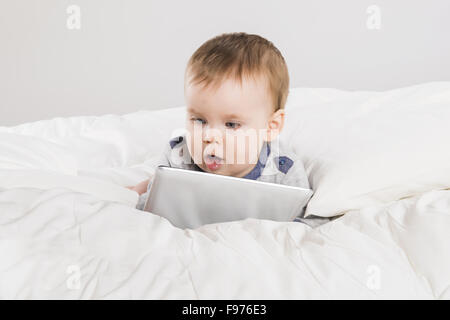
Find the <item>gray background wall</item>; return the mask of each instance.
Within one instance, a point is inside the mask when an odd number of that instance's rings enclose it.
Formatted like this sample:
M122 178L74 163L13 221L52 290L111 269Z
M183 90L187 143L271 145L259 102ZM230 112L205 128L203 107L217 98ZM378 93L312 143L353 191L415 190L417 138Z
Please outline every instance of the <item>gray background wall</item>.
M413 1L401 0L345 0L341 1L325 0L294 1L232 0L225 1L203 0L178 1L110 0L0 0L0 125L9 125L62 116L97 115L111 113L121 114L143 109L158 109L184 105L183 88L183 75L186 63L193 51L209 38L224 32L242 31L259 34L269 39L281 50L287 61L291 79L291 87L330 87L353 90L385 90L430 81L450 80L450 0ZM65 11L71 4L80 7L80 29L69 29L66 24L70 14ZM374 16L367 8L375 4L380 11L380 29L372 29Z

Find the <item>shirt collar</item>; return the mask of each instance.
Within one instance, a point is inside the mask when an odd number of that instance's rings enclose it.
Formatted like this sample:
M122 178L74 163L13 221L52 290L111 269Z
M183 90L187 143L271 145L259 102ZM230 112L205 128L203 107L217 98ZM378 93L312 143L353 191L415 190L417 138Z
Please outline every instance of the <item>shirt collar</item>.
M258 161L253 169L245 176L243 178L254 180L255 180L260 177L265 166L267 161L267 159L271 151L270 144L270 142L265 141L261 150Z

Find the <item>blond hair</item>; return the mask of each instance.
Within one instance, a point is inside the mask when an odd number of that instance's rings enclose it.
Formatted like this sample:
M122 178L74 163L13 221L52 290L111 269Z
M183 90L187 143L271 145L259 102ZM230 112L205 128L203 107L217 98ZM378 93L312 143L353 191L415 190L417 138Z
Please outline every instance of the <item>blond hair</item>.
M242 84L242 78L245 76L255 78L262 75L268 80L269 90L273 100L274 111L284 108L287 98L289 90L289 76L287 66L283 57L279 50L273 44L273 43L258 35L241 32L237 33L227 33L219 35L203 43L193 54L189 60L186 69L185 76L190 75L190 82L196 84L204 83L204 88L212 84L217 87L222 80L231 76Z

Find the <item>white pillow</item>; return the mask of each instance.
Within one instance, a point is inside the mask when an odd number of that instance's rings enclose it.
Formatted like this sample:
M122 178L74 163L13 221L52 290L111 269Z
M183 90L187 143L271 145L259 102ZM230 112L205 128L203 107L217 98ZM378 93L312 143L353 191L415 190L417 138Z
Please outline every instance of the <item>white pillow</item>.
M286 126L281 136L288 141L303 160L311 185L315 192L306 209L306 216L313 215L328 217L342 214L349 210L382 203L416 195L434 189L450 188L450 82L435 82L382 92L354 92L331 89L307 89L303 88L291 89L286 106Z
M323 88L317 89L299 88L291 89L286 106L286 125L281 138L287 141L301 157L304 162L314 194L306 210L306 215L315 215L327 217L338 215L347 211L415 195L433 189L450 188L450 82L435 82L383 92L358 91L354 92ZM89 117L58 118L20 125L15 127L0 127L0 133L13 134L0 139L3 143L0 154L0 168L26 168L51 169L74 175L88 169L97 172L102 168L134 167L159 156L163 146L174 130L184 126L185 106L155 111L142 111L121 116L109 115Z

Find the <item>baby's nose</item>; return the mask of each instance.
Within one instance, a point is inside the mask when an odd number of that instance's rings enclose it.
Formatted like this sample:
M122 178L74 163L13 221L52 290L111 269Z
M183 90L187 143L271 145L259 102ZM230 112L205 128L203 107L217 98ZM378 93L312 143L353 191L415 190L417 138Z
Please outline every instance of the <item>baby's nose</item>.
M213 128L205 128L203 134L203 141L206 143L210 143L214 142L221 143L222 139L222 133L220 130Z

